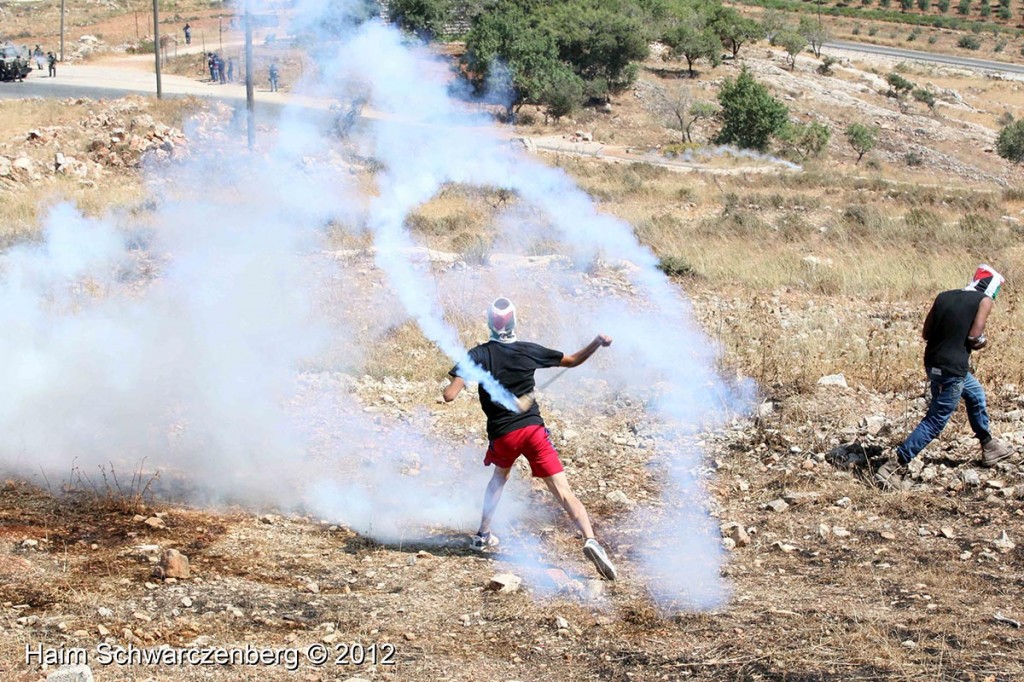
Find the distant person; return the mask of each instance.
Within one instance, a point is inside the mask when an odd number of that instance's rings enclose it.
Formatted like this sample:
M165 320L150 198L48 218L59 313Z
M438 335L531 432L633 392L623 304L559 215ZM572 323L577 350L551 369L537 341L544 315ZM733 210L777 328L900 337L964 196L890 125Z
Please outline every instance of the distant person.
M1008 458L1012 453L1010 447L990 434L985 391L970 370L970 353L987 347L985 328L988 316L1004 281L1003 276L987 265L979 265L967 288L939 293L923 323L922 335L926 343L924 365L930 385L931 400L926 414L914 431L896 448L894 454L875 472L875 480L882 488L893 489L899 486L902 469L941 433L963 398L970 426L980 443L983 466L990 467Z
M217 67L217 61L216 54L211 51L208 55L208 66L210 73L210 82L217 82L218 78Z
M529 407L516 412L496 403L483 387L478 388L480 404L487 418L487 434L490 441L484 460L484 466L495 465L495 470L485 492L480 528L470 544L475 550L483 550L498 545L500 540L490 532L490 524L515 461L522 455L526 457L533 476L541 479L584 535L583 553L605 579L616 580L617 571L596 539L586 509L572 491L532 394L535 388L534 374L537 369L557 367L575 367L583 363L600 348L610 346L612 339L600 334L583 348L570 356L534 343L518 341L516 329L516 309L510 300L504 297L496 299L487 314L491 340L468 351L470 359L485 370ZM460 365L449 371L450 383L442 392L445 403L454 400L466 385Z
M37 70L42 70L45 60L45 56L41 46L37 44L35 47L32 55L37 66Z
M227 78L228 82L233 83L234 81L235 65L236 61L234 57L229 57L227 63Z
M48 73L49 77L56 77L56 71L57 57L55 53L51 51L47 54L48 66Z
M219 80L220 84L226 84L227 80L226 72L225 63L222 57L218 54L216 55Z
M183 29L186 45L191 45L192 29L189 23L186 23Z
M278 87L279 71L276 63L272 63L269 68L269 72L270 92L278 92Z

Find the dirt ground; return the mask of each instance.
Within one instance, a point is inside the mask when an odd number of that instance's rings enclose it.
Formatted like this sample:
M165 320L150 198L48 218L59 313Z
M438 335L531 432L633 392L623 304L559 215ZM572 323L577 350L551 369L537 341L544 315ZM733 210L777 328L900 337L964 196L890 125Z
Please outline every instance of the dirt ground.
M181 502L188 479L110 454L119 472L140 472L116 483L70 466L67 475L0 479L0 680L42 681L61 663L89 663L97 682L205 680L521 680L707 680L802 682L879 681L1009 682L1024 678L1024 465L1019 455L994 470L983 470L962 413L923 455L905 490L882 494L866 480L882 451L913 427L923 410L925 389L918 375L920 300L897 302L875 292L858 297L796 285L756 290L684 274L676 282L691 298L703 330L726 348L725 366L759 381L759 403L721 428L699 436L711 516L721 531L728 604L700 613L656 601L639 565L641 530L630 523L631 503L655 500L662 487L658 464L688 443L645 438L649 424L642 405L616 399L599 415L541 403L572 482L622 573L618 582L599 581L580 551L580 538L542 488L518 468L508 495L526 501L529 512L504 532L502 548L480 555L466 547L475 518L384 545L304 512L225 504L199 507ZM1021 99L1020 83L949 70L901 66L907 77L949 93L936 110L901 112L878 83L897 64L852 59L827 78L815 74L816 60L800 59L795 74L782 67L781 53L758 44L747 62L801 117L828 120L834 129L828 163L834 172L923 187L932 184L978 192L1019 185L1019 171L989 154L998 115ZM480 410L469 394L447 407L436 403L439 377L396 379L396 368L383 366L351 384L362 406L394 421L424 410L438 437L479 447ZM643 87L614 100L611 115L588 111L558 123L524 125L519 132L558 147L584 129L618 161L640 162L676 136L656 122ZM51 136L86 164L82 181L71 178L79 199L110 191L106 182L133 174L138 155L126 141L89 149L93 138L154 112L136 101L122 117L108 116L77 136L45 128L30 146L20 128L2 143L4 155L36 154L40 169L52 159ZM1024 450L1024 385L993 361L983 361L978 375L989 388L995 432ZM874 352L848 375L848 387L816 384L832 357L787 359L771 334L751 336L751 320L767 330L795 329L842 357ZM724 190L713 200L672 176L673 199L663 205L692 222L724 212ZM847 122L876 121L886 133L870 170L856 164L840 132ZM239 658L232 664L104 662L127 650L265 656L261 662ZM701 176L701 183L729 191L777 188L751 171L777 161L714 160L733 175ZM173 549L189 557L189 578L162 578L154 573L163 551ZM678 80L678 65L651 62L641 80L661 88ZM842 209L827 195L814 206L792 208L816 225ZM685 82L704 95L737 68L728 65ZM494 576L511 573L522 580L517 590L497 591ZM108 147L120 155L116 169L101 165L93 156ZM925 166L907 166L906 152L929 149ZM56 172L39 170L39 188L61 181ZM650 178L629 190L649 202ZM776 190L790 198L803 190L797 180ZM62 111L93 110L92 102L68 102ZM1003 326L1000 342L1010 345L1017 330ZM875 331L904 345L872 342ZM872 186L887 202L899 192ZM130 18L120 18L117 31L132 31ZM588 173L603 162L583 158ZM372 273L372 262L352 266Z

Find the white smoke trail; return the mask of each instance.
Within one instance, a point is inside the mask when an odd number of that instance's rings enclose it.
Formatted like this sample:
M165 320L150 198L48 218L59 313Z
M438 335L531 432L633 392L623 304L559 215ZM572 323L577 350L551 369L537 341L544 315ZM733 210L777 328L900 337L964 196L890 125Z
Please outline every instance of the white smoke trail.
M513 153L495 134L471 129L472 119L445 95L441 84L432 81L420 55L404 48L396 34L379 25L366 25L341 49L343 67L332 75L341 82L355 78L371 84L371 103L386 116L402 116L402 123L376 123L373 135L376 157L382 162L381 193L372 210L383 227L377 231L378 243L388 253L398 253L392 240L400 242L399 226L407 214L451 182L504 187L515 190L522 200L538 208L574 262L587 264L597 257L628 261L634 266L627 276L647 311L643 313L615 304L574 320L602 321L604 329L618 338L616 350L630 359L626 385L638 390L656 381L667 387L654 407L671 422L670 435L680 437L721 422L722 416L745 408L743 397L720 380L715 371L717 352L695 326L689 306L658 269L656 256L638 243L627 225L597 211L591 200L565 174ZM666 502L657 513L656 533L668 546L685 547L687 552L651 553L645 557L649 572L661 576L656 583L667 601L680 599L696 609L721 605L726 595L718 575L721 559L717 530L707 512L699 480L701 452L684 447L667 460ZM381 262L396 289L414 288L417 309L427 310L426 300L438 300L435 292L411 280L401 262ZM431 320L416 319L428 328L444 323L436 309ZM572 305L562 305L559 313L572 320ZM547 277L540 274L533 284L540 287ZM654 516L654 509L638 512Z
M466 354L440 303L446 279L412 257L416 243L403 226L408 214L449 182L512 188L521 200L494 227L502 247L522 257L536 240L554 240L573 267L494 268L491 291L477 290L465 308L479 315L498 293L521 298L527 322L534 305L552 316L534 327L570 351L601 330L615 336L615 344L575 376L609 378L618 390L648 397L670 450L659 451L654 464L665 472L664 502L636 512L653 534L639 545L673 548L643 556L648 574L660 577L658 598L702 609L722 603L719 543L700 484L701 453L682 440L742 406L742 398L715 373L717 352L694 324L688 305L626 225L600 212L565 174L512 151L487 121L467 113L448 97L441 69L389 28L368 22L333 41L356 5L306 1L297 8L306 28L330 29L317 44L324 78L307 82L307 92L366 93L380 117L359 123L352 144L381 162L375 197L367 198L333 151L330 139L296 108L286 111L266 152L240 160L237 152L213 145L171 173L162 169L156 210L144 232L145 252L124 247L137 238L109 220L87 221L65 206L52 213L44 242L7 251L0 283L0 464L19 470L65 470L71 457L89 465L146 456L153 465L187 472L210 496L266 500L287 508L306 507L382 539L403 538L431 527L464 527L476 521L486 470L476 464L480 454L428 436L426 424L374 418L348 395L353 388L329 370L338 365L357 373L374 348L376 332L411 318L451 359L462 362ZM370 229L387 287L378 294L365 277L317 258L328 222L353 232ZM630 262L622 294L587 294L580 284L596 259ZM501 509L506 519L517 512L507 499ZM596 406L605 396L598 392L586 399ZM345 309L325 311L325 299Z

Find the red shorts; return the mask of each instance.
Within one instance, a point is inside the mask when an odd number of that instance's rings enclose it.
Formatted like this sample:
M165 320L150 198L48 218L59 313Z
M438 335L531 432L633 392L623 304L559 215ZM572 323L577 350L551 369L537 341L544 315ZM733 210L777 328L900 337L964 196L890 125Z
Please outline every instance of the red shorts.
M531 425L516 430L490 442L484 461L485 466L493 464L502 468L511 468L518 457L523 454L528 459L533 477L545 478L563 471L563 467L548 434L548 430L543 425Z

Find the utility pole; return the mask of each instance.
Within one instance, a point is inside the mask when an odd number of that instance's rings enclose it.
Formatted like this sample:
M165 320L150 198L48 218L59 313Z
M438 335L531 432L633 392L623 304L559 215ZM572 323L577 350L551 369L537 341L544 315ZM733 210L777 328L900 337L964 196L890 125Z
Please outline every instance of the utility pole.
M162 100L161 67L159 21L159 0L153 0L154 30L154 46L155 62L156 82L157 98Z
M247 124L247 134L248 146L251 151L255 147L254 95L253 52L253 36L250 0L245 1L245 44L246 78Z
M63 63L65 59L65 11L66 0L61 0L60 32L60 61Z

